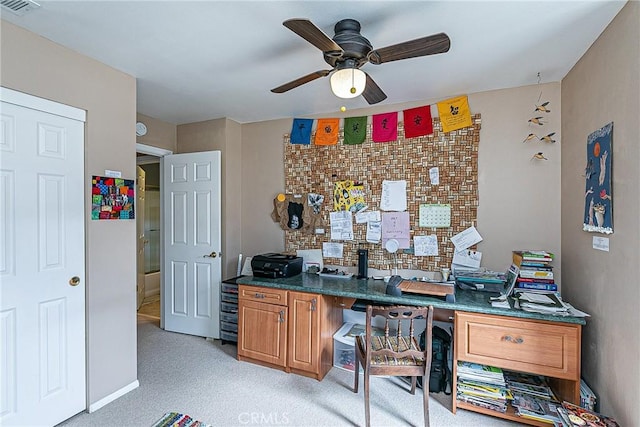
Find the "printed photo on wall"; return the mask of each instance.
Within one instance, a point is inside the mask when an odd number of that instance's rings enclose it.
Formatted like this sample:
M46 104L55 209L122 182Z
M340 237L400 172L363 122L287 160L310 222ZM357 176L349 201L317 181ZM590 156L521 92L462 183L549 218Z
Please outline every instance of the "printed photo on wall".
M135 195L135 184L134 180L106 177L92 176L92 220L135 219L135 211L134 207Z
M588 136L587 141L587 161L585 169L586 186L585 191L585 205L583 219L583 231L598 232L608 234L613 233L612 221L613 217L612 172L612 139L613 121Z

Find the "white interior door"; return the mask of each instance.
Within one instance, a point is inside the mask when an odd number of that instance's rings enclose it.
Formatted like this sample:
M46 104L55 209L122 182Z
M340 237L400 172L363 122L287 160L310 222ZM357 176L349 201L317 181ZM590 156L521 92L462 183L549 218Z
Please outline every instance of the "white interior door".
M137 303L138 310L144 301L145 293L145 193L146 189L145 176L145 171L139 166L137 166L136 197L136 222L137 244L137 270L136 281Z
M163 180L161 185L163 198L161 211L164 237L162 274L163 300L163 325L166 330L219 339L219 320L221 269L220 160L221 156L219 151L204 152L170 155L163 157Z
M85 352L84 173L84 111L32 97L2 88L0 139L0 418L0 425L54 425L86 409Z

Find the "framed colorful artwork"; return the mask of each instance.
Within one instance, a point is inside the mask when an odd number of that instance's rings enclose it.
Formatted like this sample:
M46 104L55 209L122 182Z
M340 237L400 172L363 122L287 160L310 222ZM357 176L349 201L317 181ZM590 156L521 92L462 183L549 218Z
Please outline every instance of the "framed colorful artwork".
M135 195L135 181L126 179L106 177L92 176L92 220L135 219L135 211L134 207Z
M590 134L587 139L587 163L585 169L586 186L585 191L585 204L583 218L583 231L609 234L613 233L612 158L612 139L613 121L600 129Z

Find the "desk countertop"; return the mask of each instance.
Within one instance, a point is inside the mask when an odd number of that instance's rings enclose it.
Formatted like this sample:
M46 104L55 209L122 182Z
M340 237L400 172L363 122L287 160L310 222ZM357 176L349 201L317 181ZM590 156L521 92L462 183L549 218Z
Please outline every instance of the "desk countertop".
M583 325L587 323L584 318L548 315L528 312L517 309L505 309L492 307L488 298L498 294L485 292L463 290L455 288L456 302L447 302L440 298L414 294L404 293L400 296L393 296L386 294L386 284L381 280L351 278L347 279L320 277L314 274L302 273L293 277L273 279L250 276L238 278L237 283L241 284L313 293L366 300L374 302L421 306L432 305L436 308L480 313L548 321L570 323Z

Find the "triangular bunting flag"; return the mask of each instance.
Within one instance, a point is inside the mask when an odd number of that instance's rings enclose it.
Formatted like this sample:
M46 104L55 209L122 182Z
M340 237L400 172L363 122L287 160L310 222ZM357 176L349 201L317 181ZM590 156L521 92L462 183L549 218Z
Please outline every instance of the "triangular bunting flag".
M471 126L472 124L470 109L469 108L467 95L458 97L439 102L437 104L438 110L443 132L450 132L459 129Z
M366 137L366 132L367 118L365 115L360 117L351 117L345 118L344 125L344 144L350 145L361 144L363 143Z
M433 133L433 129L431 113L431 106L423 106L420 107L409 109L403 111L404 128L405 138L413 138L421 136L428 135Z
M390 113L386 113L373 115L373 127L372 138L374 142L388 142L397 140L397 112L392 112Z
M313 123L313 119L308 119L294 118L292 128L290 135L290 144L302 144L309 145L311 140L311 134Z
M336 145L338 141L339 123L339 118L325 118L323 119L318 119L318 123L315 136L314 145Z

